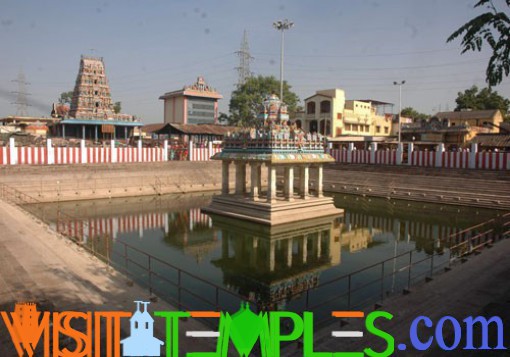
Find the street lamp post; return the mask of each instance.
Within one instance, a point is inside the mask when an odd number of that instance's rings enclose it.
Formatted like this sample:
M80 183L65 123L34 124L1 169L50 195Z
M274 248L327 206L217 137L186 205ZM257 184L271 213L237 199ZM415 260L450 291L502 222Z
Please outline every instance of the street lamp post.
M399 86L399 104L398 123L398 134L399 132L398 138L398 142L400 145L401 141L401 121L402 101L402 85L406 84L405 83L405 80L400 81L402 82L398 82L394 81L393 84Z
M289 29L293 27L294 23L292 22L287 19L283 20L277 21L273 23L273 27L279 31L281 31L281 47L280 70L280 99L283 103L283 70L284 66L283 62L284 54L284 31Z

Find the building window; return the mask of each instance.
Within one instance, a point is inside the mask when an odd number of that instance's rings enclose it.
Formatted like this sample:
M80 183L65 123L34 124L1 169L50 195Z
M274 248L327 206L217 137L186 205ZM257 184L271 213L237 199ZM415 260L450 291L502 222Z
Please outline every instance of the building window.
M380 126L376 126L376 133L380 133L381 131L381 127Z
M317 120L312 120L311 122L310 120L309 127L309 131L312 133L317 132L318 126Z
M307 105L307 114L315 114L315 110L316 110L315 106L315 102L311 101L313 102L308 102Z
M330 113L331 109L331 102L329 100L325 100L320 102L320 113Z
M352 125L352 131L356 131L357 133L358 129L358 125Z
M387 134L389 133L389 128L388 127L384 127L384 133Z
M351 124L345 124L345 130L347 131L351 131Z
M331 135L330 125L330 121L322 120L320 122L320 133L324 135ZM325 127L326 125L326 129Z

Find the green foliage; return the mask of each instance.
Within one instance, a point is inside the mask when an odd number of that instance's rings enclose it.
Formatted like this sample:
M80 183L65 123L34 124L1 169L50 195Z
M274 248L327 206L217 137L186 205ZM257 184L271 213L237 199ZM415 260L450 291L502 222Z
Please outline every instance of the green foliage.
M230 125L234 125L244 127L248 127L257 126L256 115L257 117L259 107L266 96L271 94L275 94L279 95L280 89L280 82L273 76L259 76L249 78L243 86L233 91L229 106L231 115L228 121ZM295 113L299 99L297 95L290 90L291 86L284 80L283 87L283 98L288 107L289 114Z
M58 101L60 105L61 104L71 104L72 99L73 95L73 91L69 91L67 92L62 92Z
M121 112L121 102L119 101L120 102L115 102L113 107L114 113L116 113L117 114Z
M230 118L226 113L220 112L218 118L218 122L221 123L228 123L230 122Z
M414 120L412 121L418 121L424 119L428 119L430 116L426 114L418 112L414 108L410 107L405 107L407 108L403 108L401 113L402 117L411 118Z
M485 6L490 10L476 17L462 26L448 37L447 42L452 41L458 37L463 36L461 44L463 49L462 53L469 51L481 51L482 47L484 43L488 44L492 50L492 54L490 58L486 71L486 81L490 86L494 86L500 83L504 76L508 76L510 72L510 20L508 14L497 10L492 0L479 0L473 7ZM506 7L510 9L510 0L504 0Z
M492 109L499 109L505 116L510 106L510 100L499 95L497 91L494 91L490 88L484 88L479 90L477 86L473 86L463 92L459 92L456 101L457 105L454 111L459 111L463 109L481 110Z

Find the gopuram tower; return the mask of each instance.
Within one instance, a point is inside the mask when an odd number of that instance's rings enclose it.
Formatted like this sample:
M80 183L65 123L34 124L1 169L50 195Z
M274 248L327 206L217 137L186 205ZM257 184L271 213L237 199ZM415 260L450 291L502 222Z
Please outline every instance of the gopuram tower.
M76 81L70 109L69 116L74 118L97 119L106 119L115 117L108 81L106 76L104 63L102 57L81 56L79 71Z
M323 164L335 161L330 155L324 152L322 135L306 133L290 124L287 107L276 95L271 95L264 100L260 108L257 127L233 133L225 138L222 152L215 154L212 159L222 161L222 195L214 196L211 205L203 210L207 213L213 213L269 225L275 225L329 216L337 216L343 212L334 206L332 198L323 196ZM229 184L229 168L232 163L235 167L235 186L232 190ZM262 166L267 167L267 190L262 190ZM250 170L250 186L247 190L247 166ZM282 185L278 185L277 174L282 178Z

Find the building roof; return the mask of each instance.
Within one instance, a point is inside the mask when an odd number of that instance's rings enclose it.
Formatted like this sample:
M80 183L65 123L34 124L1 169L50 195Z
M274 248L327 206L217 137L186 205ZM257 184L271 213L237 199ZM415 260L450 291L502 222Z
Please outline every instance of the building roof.
M158 98L163 100L174 97L186 96L197 97L209 98L214 99L221 99L224 97L213 88L209 87L205 82L205 81L202 77L198 77L196 83L185 87L182 89L166 93Z
M205 92L190 90L189 90L184 89L175 91L171 92L168 92L158 98L163 100L168 98L184 96L199 97L215 99L222 99L223 97L221 94L212 92Z
M441 119L449 119L466 120L483 119L492 118L500 111L497 109L491 109L489 110L480 110L464 111L442 112L438 112L433 116Z
M142 122L136 121L137 122L127 121L108 120L90 119L82 119L68 118L61 121L60 120L60 124L64 124L87 125L100 125L107 124L117 126L143 126Z
M221 136L226 134L232 132L239 130L239 128L234 126L228 126L213 124L191 124L162 123L158 124L152 124L146 125L141 129L147 133L162 134L176 134L199 135L212 135Z
M305 101L309 99L314 97L319 96L330 98L333 98L333 96L325 94L320 93L316 93L304 99L303 101Z
M372 99L356 99L355 101L370 103L374 106L381 106L390 105L394 105L393 103L385 102Z
M510 135L506 134L477 134L471 141L471 143L477 143L482 146L485 147L509 148L510 148Z
M145 133L150 133L148 134L156 133L156 135L158 131L162 129L169 124L165 123L158 123L156 124L148 124L143 126L142 129Z
M396 137L390 136L374 136L352 135L343 135L338 137L330 138L328 136L327 141L330 142L338 142L342 143L343 142L347 143L352 142L391 142L397 139L394 138Z
M29 124L38 122L43 123L52 123L57 122L61 119L59 118L35 117L12 116L11 116L7 116L9 117L0 118L0 123L11 123L16 122L17 124L24 123Z

